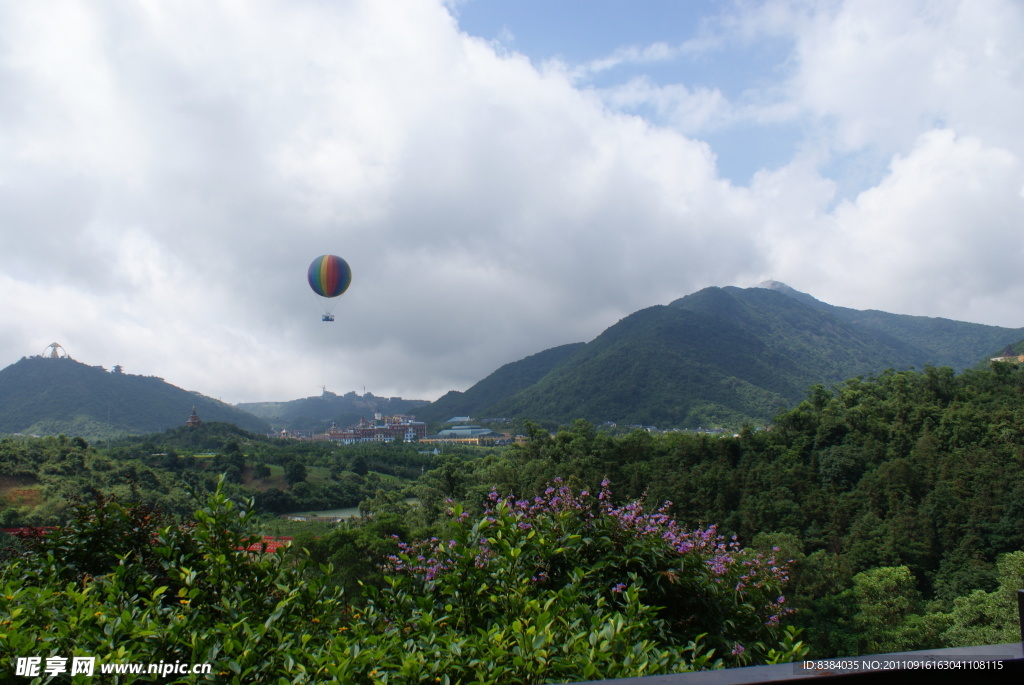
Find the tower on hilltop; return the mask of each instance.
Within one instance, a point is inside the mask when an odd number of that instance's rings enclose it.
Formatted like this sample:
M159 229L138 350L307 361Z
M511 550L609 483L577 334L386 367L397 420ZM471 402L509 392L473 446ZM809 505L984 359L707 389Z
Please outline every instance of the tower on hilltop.
M54 342L47 346L41 356L44 358L60 359L61 358L69 358L68 354L64 348L56 342Z
M201 425L202 422L199 417L196 410L195 406L193 406L191 414L186 422L186 426L190 428L195 428Z

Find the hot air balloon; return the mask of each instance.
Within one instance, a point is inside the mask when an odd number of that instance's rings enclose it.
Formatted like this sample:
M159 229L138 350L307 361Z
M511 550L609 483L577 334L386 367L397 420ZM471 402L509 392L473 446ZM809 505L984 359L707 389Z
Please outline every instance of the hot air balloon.
M310 287L319 298L323 312L322 321L334 321L333 309L334 299L344 293L351 283L351 269L345 260L335 255L323 255L313 260L309 267L307 276Z

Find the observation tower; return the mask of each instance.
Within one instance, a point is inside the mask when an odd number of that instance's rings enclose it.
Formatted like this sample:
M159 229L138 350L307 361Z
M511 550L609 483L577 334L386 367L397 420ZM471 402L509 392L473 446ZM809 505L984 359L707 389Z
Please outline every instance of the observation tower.
M70 357L64 348L56 342L54 342L47 346L41 356L45 358L60 359L66 359Z

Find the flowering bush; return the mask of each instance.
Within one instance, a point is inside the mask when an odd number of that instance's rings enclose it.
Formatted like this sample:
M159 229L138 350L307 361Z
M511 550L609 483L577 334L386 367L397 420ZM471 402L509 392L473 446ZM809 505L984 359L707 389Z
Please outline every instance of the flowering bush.
M490 493L483 518L473 521L459 505L452 505L449 536L400 545L400 552L390 559L394 577L378 610L395 622L428 612L465 633L486 630L528 613L527 607L535 600L558 608L557 616L575 616L574 611L597 611L626 617L636 636L667 650L689 647L689 659L715 656L728 666L784 659L780 652L768 646L779 643L781 621L788 612L780 589L787 579L785 566L719 535L714 527L688 532L667 515L668 503L653 513L646 513L639 501L615 507L606 480L597 496L585 491L577 493L557 479L542 495L527 501ZM686 666L678 652L657 662L675 669Z
M606 486L596 498L558 484L530 503L492 495L484 515L475 521L453 505L449 536L401 545L383 591L368 586L362 602L348 603L323 583L331 567L312 568L308 556L291 552L249 553L251 513L218 491L210 494L189 525L165 526L149 511L102 500L93 510L84 507L36 551L0 569L0 673L0 681L13 680L14 657L96 656L105 663L210 663L217 683L461 683L505 685L637 676L760 661L782 661L803 655L791 631L774 650L763 645L778 641L784 571L709 530L685 532L661 511L646 515L638 504L612 507ZM209 682L204 675L167 680L153 676L109 676L111 682ZM64 676L73 683L92 682L88 675ZM25 682L38 684L48 678L40 675Z

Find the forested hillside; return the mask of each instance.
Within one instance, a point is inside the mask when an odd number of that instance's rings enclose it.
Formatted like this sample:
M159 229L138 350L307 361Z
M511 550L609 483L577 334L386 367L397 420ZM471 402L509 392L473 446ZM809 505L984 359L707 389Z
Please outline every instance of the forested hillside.
M575 490L557 480L528 502L492 492L468 508L452 501L441 511L409 507L377 493L362 524L341 528L310 545L316 555L343 561L343 574L293 548L269 552L257 532L253 503L230 500L222 478L208 494L192 488L198 509L180 521L144 504L122 502L99 493L70 509L58 529L17 542L0 564L0 649L11 655L62 654L97 655L97 674L123 663L212 665L210 673L223 682L469 683L566 682L602 677L622 677L791 660L806 654L794 631L783 628L785 570L773 557L728 541L714 529L684 530L662 512L645 513L640 502L615 505L606 482L593 492ZM2 661L0 675L12 678L13 660ZM350 573L371 560L366 575ZM186 677L176 682L201 682L204 677Z
M584 343L573 343L549 349L505 365L474 385L465 392L451 391L432 403L417 410L417 418L428 421L443 421L451 417L473 414L480 416L483 409L493 407L509 395L513 395L533 385L564 360L583 347ZM498 417L494 413L485 416Z
M745 427L734 437L682 432L611 435L580 419L553 434L527 423L527 442L511 448L463 448L435 455L397 444L347 448L264 439L216 426L198 432L181 429L116 446L108 454L77 439L5 440L0 451L9 497L33 488L65 504L48 509L62 529L7 557L0 600L0 646L17 651L39 643L55 651L99 644L112 629L133 660L213 660L231 682L259 682L270 672L304 683L337 676L347 682L556 682L776 661L809 654L818 657L1011 642L1019 639L1015 593L1024 580L1024 366L1002 363L957 374L948 368L890 372L812 388L766 430ZM364 517L333 529L313 526L290 550L267 556L237 557L252 535L272 524L238 512L246 491L257 495L249 511L279 511L284 499L358 497ZM48 511L8 500L0 519L9 524ZM107 629L113 607L128 606L132 616ZM75 632L52 629L68 615L81 616ZM166 514L150 516L134 502L157 504ZM253 627L230 641L229 624ZM81 584L88 592L64 595L68 583ZM193 456L197 449L214 449L212 459Z
M499 474L510 491L527 491L556 474L589 485L607 475L626 496L644 496L649 503L672 501L671 511L687 526L713 524L749 543L780 546L794 560L792 593L796 624L807 628L806 637L818 654L854 654L1017 638L1011 598L995 609L996 593L1020 582L1021 559L996 565L1002 555L1024 551L1024 367L1000 363L987 370L955 374L948 368L895 372L850 380L831 388L816 385L802 404L778 416L770 431L743 430L735 439L681 433L658 436L638 431L623 438L610 438L582 421L550 438L540 430L518 456L517 467L502 471L496 464L476 463L482 473L465 481L492 482ZM871 603L892 607L883 636L881 618L869 619Z
M1023 337L1024 330L873 311L863 312L829 305L781 284L771 282L755 288L709 287L663 306L650 307L627 316L588 343L556 348L507 365L463 393L450 393L419 412L438 421L454 414L478 417L512 417L564 423L580 417L595 423L613 422L664 427L736 426L745 421L768 423L777 412L800 401L810 384L834 384L850 377L933 365L964 369Z
M369 392L359 396L355 391L340 395L325 390L321 395L283 402L265 402L241 403L236 407L268 421L275 430L291 430L325 432L333 424L339 427L355 425L362 418L371 419L378 412L384 415L415 414L421 406L426 405L427 401L398 398L378 397Z
M54 526L63 523L74 504L98 491L115 495L126 501L142 501L171 515L182 516L191 513L195 503L187 493L189 487L212 489L220 475L225 476L224 491L235 498L254 497L261 512L274 513L354 507L375 496L395 492L414 481L430 466L434 455L420 453L415 445L369 445L345 447L328 443L269 439L225 423L209 422L197 428L181 427L156 435L124 437L98 449L80 437L10 438L0 439L0 526Z
M270 428L265 421L223 402L168 384L161 378L108 371L101 367L90 366L68 358L26 357L0 371L0 434L18 433L48 435L66 434L92 440L160 431L185 424L194 406L203 420L230 422L248 430L265 431Z

